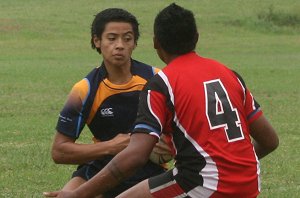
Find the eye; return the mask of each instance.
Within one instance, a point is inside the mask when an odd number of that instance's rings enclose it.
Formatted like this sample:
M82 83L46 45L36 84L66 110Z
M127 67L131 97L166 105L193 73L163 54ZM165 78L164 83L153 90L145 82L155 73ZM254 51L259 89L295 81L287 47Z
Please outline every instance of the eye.
M108 39L110 41L114 41L115 39L115 37L111 36L109 36Z
M124 39L126 42L129 42L133 40L133 37L131 36L125 36Z

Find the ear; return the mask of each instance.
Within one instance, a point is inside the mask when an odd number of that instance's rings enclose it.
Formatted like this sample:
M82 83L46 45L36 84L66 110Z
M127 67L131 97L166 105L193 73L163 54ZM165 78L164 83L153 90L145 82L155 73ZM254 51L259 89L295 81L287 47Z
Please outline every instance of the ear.
M153 45L154 49L157 49L161 48L160 44L155 36L153 38L153 43L154 47Z
M197 43L199 39L199 33L197 31L197 34L195 36L195 43Z
M100 49L101 43L101 39L95 35L93 37L93 41L96 48Z
M154 49L155 49L157 54L162 61L166 63L165 58L165 54L166 54L163 49L162 49L160 44L157 38L155 36L153 37L153 41Z

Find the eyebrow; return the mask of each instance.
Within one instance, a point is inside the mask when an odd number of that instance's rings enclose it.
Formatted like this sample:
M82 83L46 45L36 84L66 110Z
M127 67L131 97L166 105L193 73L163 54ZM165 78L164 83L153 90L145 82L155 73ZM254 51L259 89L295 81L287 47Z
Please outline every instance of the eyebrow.
M130 34L134 35L134 32L130 31L127 31L129 32L125 32L125 33L121 35L126 35ZM106 34L111 35L120 35L118 34L113 32L109 32Z

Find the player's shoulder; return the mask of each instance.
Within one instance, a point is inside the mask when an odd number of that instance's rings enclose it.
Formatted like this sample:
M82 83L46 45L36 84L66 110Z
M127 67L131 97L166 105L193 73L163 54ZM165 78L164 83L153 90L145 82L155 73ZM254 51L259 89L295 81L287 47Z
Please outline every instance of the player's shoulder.
M244 89L246 89L246 84L244 80L240 74L234 70L231 70L235 77L239 80L242 85L243 85Z
M76 93L83 97L84 98L91 94L92 93L96 92L98 88L99 82L101 82L106 74L105 68L103 66L99 66L92 69L85 77L78 81L74 84L71 91L72 93Z
M90 85L90 84L87 78L84 78L74 84L73 88L74 90L74 88L79 90L82 89L87 89Z
M165 80L164 76L164 72L162 71L161 71L150 80L149 80L145 86L145 91L150 90L155 91L168 95L168 88L167 84L168 84Z
M96 91L98 88L99 83L107 76L107 72L103 64L99 66L92 69L81 81L83 81L80 83L87 83L87 84L91 90L92 91Z
M161 70L160 69L151 65L132 59L132 63L131 72L135 75L141 76L142 78L147 79L147 80L151 78L157 73Z
M202 57L205 62L211 65L219 66L218 67L218 69L227 73L228 73L236 78L245 86L245 83L242 77L239 73L234 70L231 69L221 62L217 60L209 58L204 58Z
M87 74L85 78L89 81L91 82L94 81L98 81L104 79L107 74L107 72L103 64L99 66L94 68Z

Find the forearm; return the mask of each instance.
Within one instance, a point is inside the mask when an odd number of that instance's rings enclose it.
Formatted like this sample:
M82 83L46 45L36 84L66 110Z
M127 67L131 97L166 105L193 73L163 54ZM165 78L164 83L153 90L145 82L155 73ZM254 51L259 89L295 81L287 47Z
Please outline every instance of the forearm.
M93 144L80 144L68 142L62 143L58 146L55 147L52 151L52 157L55 162L61 164L79 164L86 163L93 160L98 159L99 159L104 156L110 154L109 151L111 146L110 142L106 141L108 142L101 142Z
M118 154L102 171L80 187L76 192L79 196L77 197L83 197L81 198L90 197L94 197L103 193L113 188L126 178L132 175L135 171L135 170L143 165L143 163L136 163L136 161L127 156L123 157L124 155L119 156Z
M55 136L52 148L52 156L53 160L57 163L64 164L80 164L92 161L93 160L100 159L104 156L109 155L115 155L125 148L128 145L130 137L128 134L119 134L111 140L107 141L99 141L93 144L81 144L75 143L76 140L61 133L57 132Z
M270 151L267 150L262 147L254 140L253 141L254 149L259 160L260 159L261 159L267 155L271 152L272 152L272 150Z
M259 160L260 159L264 157L273 151L277 148L279 144L279 140L274 128L271 125L263 115L262 116L252 123L250 126L251 135L253 139L252 143L253 143L256 154Z
M78 197L94 197L97 195L102 194L111 189L124 179L128 177L134 173L136 169L144 165L148 160L150 154L157 140L157 139L146 134L133 134L129 146L120 153L104 168L95 176L90 180L81 186L76 190L76 194L78 194Z

